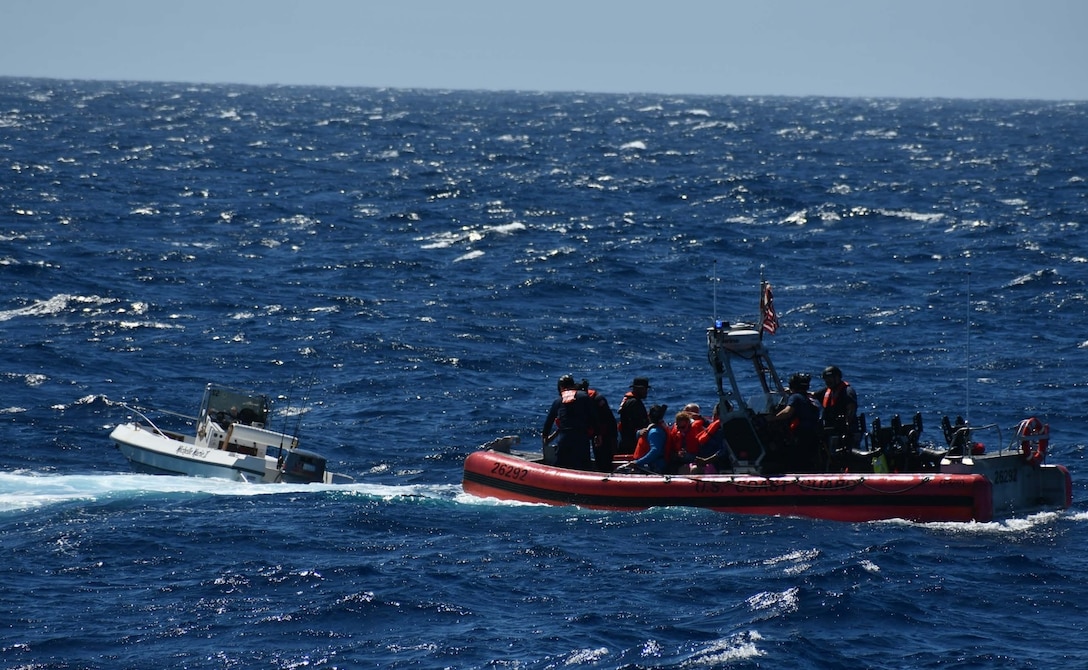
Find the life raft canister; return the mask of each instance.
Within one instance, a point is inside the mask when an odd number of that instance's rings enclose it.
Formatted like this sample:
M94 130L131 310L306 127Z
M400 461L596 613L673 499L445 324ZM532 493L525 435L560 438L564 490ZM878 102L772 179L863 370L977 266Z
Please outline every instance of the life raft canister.
M1017 434L1021 439L1021 450L1028 464L1035 465L1042 463L1046 456L1049 442L1049 427L1034 416L1021 421L1017 429Z

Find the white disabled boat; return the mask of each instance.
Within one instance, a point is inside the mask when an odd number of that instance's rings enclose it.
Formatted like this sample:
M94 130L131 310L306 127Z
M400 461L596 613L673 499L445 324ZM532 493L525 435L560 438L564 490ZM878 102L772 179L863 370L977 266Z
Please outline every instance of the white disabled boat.
M188 419L196 427L195 434L170 431L161 428L140 409L127 405L122 405L141 419L119 424L110 432L110 438L135 468L145 472L229 479L234 481L339 484L352 483L352 478L327 471L325 456L299 448L297 437L268 428L271 404L267 396L247 393L208 383L197 418L165 411L161 413Z

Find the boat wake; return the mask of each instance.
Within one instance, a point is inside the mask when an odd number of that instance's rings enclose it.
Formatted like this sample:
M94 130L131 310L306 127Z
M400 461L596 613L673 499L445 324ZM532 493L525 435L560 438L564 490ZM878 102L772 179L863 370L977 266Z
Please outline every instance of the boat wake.
M223 479L129 473L72 475L43 474L27 470L0 473L0 513L35 510L55 505L76 502L94 502L151 496L174 495L253 496L313 494L318 495L331 493L387 500L414 498L453 500L463 495L459 485L409 485L401 486L359 483L344 485L304 484L254 484Z

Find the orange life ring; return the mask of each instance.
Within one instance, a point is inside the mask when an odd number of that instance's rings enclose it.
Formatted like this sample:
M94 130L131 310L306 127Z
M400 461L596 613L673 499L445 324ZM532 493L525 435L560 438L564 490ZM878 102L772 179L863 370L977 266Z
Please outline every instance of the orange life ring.
M1049 427L1034 416L1021 421L1017 430L1017 434L1021 439L1021 450L1028 464L1033 465L1039 464L1045 459L1049 442Z

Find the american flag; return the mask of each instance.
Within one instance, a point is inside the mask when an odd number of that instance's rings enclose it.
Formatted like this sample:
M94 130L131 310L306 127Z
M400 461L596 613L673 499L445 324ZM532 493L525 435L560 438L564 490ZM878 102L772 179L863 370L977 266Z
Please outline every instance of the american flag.
M772 289L769 282L764 282L761 298L762 331L772 335L776 333L778 326L778 318L774 306Z

